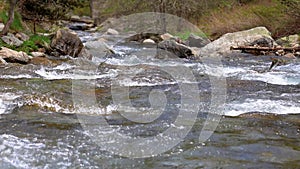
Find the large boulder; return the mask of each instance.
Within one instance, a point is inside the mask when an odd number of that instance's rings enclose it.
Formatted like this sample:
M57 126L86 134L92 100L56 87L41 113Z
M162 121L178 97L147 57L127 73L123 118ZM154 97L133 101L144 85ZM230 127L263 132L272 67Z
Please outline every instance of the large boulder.
M229 49L233 46L244 46L253 45L257 40L268 39L267 41L271 40L274 41L271 35L270 31L269 31L264 27L257 27L252 29L233 33L228 33L224 35L218 39L210 43L204 47L200 49L200 55L203 56L220 56L229 54L233 52Z
M52 39L50 47L51 47L50 55L52 55L58 57L62 55L68 55L75 58L78 57L82 50L84 46L82 42L76 33L72 33L72 32L68 30L61 29L57 31Z
M173 54L177 57L182 58L193 58L193 57L198 55L195 49L187 46L183 44L179 43L172 39L171 40L167 40L163 41L158 44L158 49L161 49L169 52Z
M296 34L295 35L291 35L286 37L281 38L277 40L276 39L276 43L278 43L280 45L284 46L293 47L300 44L300 36Z
M198 36L192 33L191 35L190 33L190 35L185 43L189 46L192 47L196 47L200 48L203 47L211 42L208 38Z
M12 34L10 33L9 33L5 36L1 37L2 40L7 44L18 47L22 45L23 43L24 42L20 40Z
M108 47L110 46L105 43L105 42L99 40L97 41L90 41L86 43L85 42L85 47L91 55L98 57L104 57L110 54L114 54L115 53L112 48Z
M5 47L1 47L0 54L0 56L1 60L5 60L6 62L15 63L20 63L25 64L29 62L31 58L31 57L24 52L21 52L15 51L11 49Z

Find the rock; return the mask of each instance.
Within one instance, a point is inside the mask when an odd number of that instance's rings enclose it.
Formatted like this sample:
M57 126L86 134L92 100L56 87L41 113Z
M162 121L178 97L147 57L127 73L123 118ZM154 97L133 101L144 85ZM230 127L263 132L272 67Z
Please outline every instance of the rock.
M79 23L74 23L76 24L72 24L70 27L69 25L69 29L74 30L79 30L84 31L89 29L93 27L94 25L93 24Z
M51 66L56 66L62 62L61 60L57 60L53 59L51 60L46 57L35 57L31 59L30 62L32 64L36 65Z
M24 42L20 40L13 35L14 34L8 33L7 36L4 36L0 38L7 44L12 45L18 47L22 45L23 43Z
M85 44L86 49L88 50L91 55L98 57L104 57L108 55L109 54L113 54L115 53L105 42L101 41L90 41Z
M293 47L296 45L299 45L300 43L300 36L296 34L294 35L292 35L278 39L277 41L276 39L276 43L277 43L282 46Z
M296 56L294 54L290 53L286 54L282 57L293 59L296 59Z
M275 42L274 41L272 38L264 37L259 39L258 39L251 43L250 42L250 46L265 47L270 47L268 48L274 47Z
M79 56L79 54L84 46L80 39L77 35L76 33L73 33L67 30L61 29L57 31L52 39L50 46L52 49L52 51L50 51L50 55L52 55L58 57L61 55L68 55L75 58Z
M175 54L175 56L182 58L190 58L198 55L195 49L192 48L185 45L179 43L174 40L165 40L167 41L163 41L158 44L158 48L161 49L165 50L174 54Z
M6 62L15 63L20 63L24 64L29 62L31 58L24 52L21 52L15 51L5 47L2 47L0 51L0 58L4 59Z
M27 35L23 33L18 33L14 36L16 37L22 41L26 41L29 40L30 37Z
M74 16L71 16L70 20L73 22L77 22L89 24L93 24L94 23L93 19L87 16L80 17L76 15L72 15Z
M119 35L119 32L113 29L109 28L105 34L110 35Z
M31 52L31 55L34 57L45 57L46 56L45 53L39 52Z
M145 44L156 44L154 40L150 39L146 39L142 42Z
M87 60L91 60L93 56L92 55L86 48L87 47L84 47L79 54L79 57L89 59Z
M224 35L218 39L212 42L200 49L200 55L203 56L220 56L229 54L234 52L230 50L231 46L248 46L252 43L259 39L264 38L272 39L271 34L265 27L257 27L252 29L233 33L229 33Z
M175 38L174 36L168 33L167 33L160 35L160 36L162 40L169 40Z
M187 40L186 44L191 47L196 47L200 48L205 46L211 42L208 38L201 37L196 35L192 33L191 33Z
M0 31L1 33L4 28L6 26L2 23L0 23Z

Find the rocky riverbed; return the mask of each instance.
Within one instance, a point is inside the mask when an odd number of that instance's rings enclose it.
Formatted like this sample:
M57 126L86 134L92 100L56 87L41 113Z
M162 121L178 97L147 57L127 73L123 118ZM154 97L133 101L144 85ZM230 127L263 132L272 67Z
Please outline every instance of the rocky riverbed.
M0 126L0 168L196 168L299 168L300 160L300 63L297 59L269 70L272 56L257 56L230 51L230 46L240 42L248 43L264 37L271 38L265 28L252 29L251 36L246 36L247 31L234 34L225 35L218 40L211 43L207 40L203 41L209 45L199 49L184 44L175 38L165 44L150 36L137 40L127 40L137 34L109 30L105 33L95 32L75 31L83 44L71 43L73 45L78 45L88 51L85 57L69 58L81 52L64 53L69 57L58 56L49 58L41 57L26 64L11 63L0 66ZM133 138L146 138L158 135L172 127L182 130L191 128L190 132L173 148L155 157L133 159L120 156L109 151L95 140L88 128L91 127L97 131L101 139L115 134L124 134ZM194 111L195 105L198 109L194 123L188 122L177 124L177 119L182 116L178 112L188 113ZM202 142L198 140L208 123L217 125L210 138ZM145 118L135 120L145 120L151 116L150 123L137 123L127 118L130 113L134 112L133 107ZM222 100L224 101L220 112L211 111L211 105ZM191 92L199 96L196 100L184 95L183 91ZM164 103L162 111L158 116L153 107L160 106ZM210 121L211 115L218 115L216 124ZM126 98L121 99L124 103L117 100L127 95L130 103L128 107ZM107 129L101 123L104 119L111 128ZM183 110L183 100L188 106ZM91 105L89 101L95 101L96 105ZM176 76L188 72L192 74ZM133 148L127 152L136 152ZM169 137L170 143L175 138ZM233 37L235 41L227 41ZM78 105L86 109L78 109ZM121 145L124 143L117 142L115 144ZM187 75L193 75L192 80ZM186 87L190 90L185 90L182 86ZM128 93L123 93L125 88ZM178 52L182 57L178 58Z

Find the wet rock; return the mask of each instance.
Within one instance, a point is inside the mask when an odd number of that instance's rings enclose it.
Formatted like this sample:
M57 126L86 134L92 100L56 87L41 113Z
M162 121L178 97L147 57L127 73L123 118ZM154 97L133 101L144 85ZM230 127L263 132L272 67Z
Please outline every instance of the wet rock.
M29 40L30 37L27 35L23 33L18 33L14 36L16 37L22 41L26 41Z
M85 31L93 27L95 25L92 24L80 23L76 23L71 25L70 24L69 29L74 30L78 30Z
M4 29L5 25L2 23L0 23L0 32Z
M61 29L57 31L52 39L50 46L51 48L50 55L58 57L61 55L68 55L75 58L79 56L79 54L84 46L80 39L77 35L76 33L72 33L72 32L68 30Z
M92 58L92 54L89 52L90 51L85 48L87 47L84 47L79 54L79 57L88 59L89 60L93 59Z
M18 47L22 45L23 43L24 42L20 40L13 35L14 34L8 33L7 36L4 36L0 38L7 44Z
M104 57L108 55L109 54L113 54L115 53L105 42L101 41L90 41L85 44L85 48L88 50L91 55L99 57Z
M119 35L119 32L113 29L109 28L105 34L110 35Z
M185 45L179 43L174 40L165 40L167 41L163 41L158 44L158 48L172 53L176 56L180 58L191 58L198 55L195 49L192 48Z
M39 52L31 52L31 55L34 57L45 57L46 56L45 53Z
M21 52L15 51L5 47L1 47L0 54L0 58L1 58L7 62L14 63L20 63L25 64L29 62L31 58L31 57L26 54L25 52Z
M282 46L293 47L300 44L300 36L296 34L295 35L291 35L286 37L281 38L277 40L276 39L276 43L277 43Z
M151 39L146 39L142 42L145 44L155 44L155 41Z
M249 46L249 45L257 40L264 38L271 39L272 41L271 33L264 27L257 27L252 29L233 33L229 33L224 35L218 39L201 48L200 53L201 56L210 56L210 57L227 55L234 52L230 50L231 46Z
M185 43L189 46L192 47L196 47L200 48L203 47L211 42L208 38L201 37L194 34L190 34L190 35Z
M50 60L49 58L45 57L35 57L31 59L30 62L32 64L36 65L51 66L56 66L62 61L56 60Z

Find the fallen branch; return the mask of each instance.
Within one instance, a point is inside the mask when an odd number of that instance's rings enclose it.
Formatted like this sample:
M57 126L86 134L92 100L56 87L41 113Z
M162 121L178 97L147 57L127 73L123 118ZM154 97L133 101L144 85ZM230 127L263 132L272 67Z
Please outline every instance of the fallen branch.
M300 52L300 46L296 47L266 47L248 46L240 46L236 47L231 47L230 50L240 50L244 53L259 54L271 53L280 54L278 55L282 54L291 53L295 54L296 52Z

